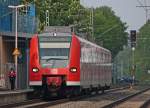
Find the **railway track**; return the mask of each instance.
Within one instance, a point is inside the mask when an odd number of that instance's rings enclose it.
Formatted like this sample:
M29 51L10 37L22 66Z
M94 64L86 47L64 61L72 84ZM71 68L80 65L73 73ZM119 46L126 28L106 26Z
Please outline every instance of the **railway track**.
M103 94L99 95L95 95L80 99L76 100L70 101L66 103L61 104L53 106L49 106L48 108L103 108L110 104L111 104L117 101L117 100L121 100L121 99L134 94L142 91L148 88L149 87L143 87L139 86L141 87L133 87L135 88L131 90L127 88L110 91L107 92ZM116 106L114 106L110 107L112 106L106 108L111 108ZM124 107L120 107L123 108L127 108L125 105ZM136 108L134 107L128 107L131 108ZM118 107L119 106L115 107L118 108Z
M114 102L107 105L101 108L146 108L147 107L150 100L150 88L146 88L148 89L145 89L136 93L130 95L123 98L119 99Z
M102 95L102 93L99 94L89 95L80 96L75 98L67 99L52 100L54 101L50 100L52 101L45 101L41 99L37 99L29 100L23 102L10 104L1 106L0 107L5 108L38 108L49 107L51 106L63 104L73 102L79 100L81 100L87 98L93 97L98 95ZM114 91L121 90L126 88L128 87L123 87L119 88L116 88L108 90L107 89L105 93L113 92Z
M148 101L145 101L143 105L142 104L140 108L150 108L150 99L146 100Z

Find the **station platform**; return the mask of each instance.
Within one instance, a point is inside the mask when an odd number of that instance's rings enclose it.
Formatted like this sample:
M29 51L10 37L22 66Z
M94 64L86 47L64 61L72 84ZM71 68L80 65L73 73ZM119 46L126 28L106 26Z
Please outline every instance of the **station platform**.
M14 90L0 89L0 105L4 105L14 103L21 102L28 99L28 93L32 93L33 91L33 89L28 89L18 90Z

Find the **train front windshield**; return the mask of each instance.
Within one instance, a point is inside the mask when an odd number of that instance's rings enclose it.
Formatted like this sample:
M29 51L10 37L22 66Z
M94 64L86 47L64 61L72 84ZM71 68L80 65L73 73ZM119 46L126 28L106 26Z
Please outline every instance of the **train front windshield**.
M71 37L48 37L44 39L44 37L40 37L39 40L40 45L39 43L40 50L39 48L40 54L40 62L42 67L55 68L62 68L67 66L69 61L69 55L70 47Z

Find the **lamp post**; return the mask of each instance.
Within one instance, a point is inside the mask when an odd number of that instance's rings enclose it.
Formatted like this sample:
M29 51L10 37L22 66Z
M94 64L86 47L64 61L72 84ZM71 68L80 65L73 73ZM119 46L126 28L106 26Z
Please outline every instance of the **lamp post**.
M14 6L10 5L7 7L14 9L15 9L15 15L16 13L15 20L15 49L13 53L13 54L15 57L15 64L16 78L16 88L18 88L17 84L18 80L18 69L17 71L18 67L17 68L18 59L17 61L18 56L20 53L18 49L18 41L17 36L18 38L17 29L17 14L18 8L24 7L26 5L20 5Z

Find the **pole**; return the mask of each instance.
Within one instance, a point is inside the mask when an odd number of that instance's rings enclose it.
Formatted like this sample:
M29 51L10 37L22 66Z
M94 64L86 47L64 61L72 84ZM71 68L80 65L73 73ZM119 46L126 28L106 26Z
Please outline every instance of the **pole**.
M17 60L18 56L16 54L15 57L15 64L16 78L16 90L18 87L18 83L17 85L18 79L18 63L17 65L18 61L18 58ZM17 40L18 42L17 36L18 38L17 31L17 7L15 8L16 10L16 22L15 35L15 49L19 48L18 47L18 45L17 42L18 44Z
M92 22L91 20L92 26L92 38L95 42L94 35L94 8L92 6L92 12L91 16Z
M130 89L132 89L134 85L135 75L135 65L134 67L135 63L134 56L135 56L135 52L133 51L135 51L135 47L132 47L132 68L131 72L132 80L130 87Z
M15 12L16 16L15 14L16 19L15 17L16 21L15 22L15 50L19 51L18 50L18 40L17 36L18 38L17 27L17 23L18 25L17 21L17 17L18 11L17 13L19 7L20 8L25 6L25 5L11 6L11 5L7 7L15 9L16 13ZM15 54L15 67L16 75L16 79L15 86L16 84L16 89L18 89L18 63L17 65L18 61L17 57L18 59L18 54Z
M122 79L123 75L123 61L121 61L121 75L120 75Z
M147 4L146 0L144 0L145 4L144 6L143 3L139 0L137 0L140 5L141 6L135 6L137 7L141 7L145 10L146 22L149 18L148 17L148 10L149 12L148 7L149 7L150 7L150 6L147 5Z
M27 86L27 90L29 87L29 73L28 75L29 71L29 49L26 50L26 53L27 57L26 55L27 63L27 82L26 80ZM25 41L27 41L26 45L27 44L28 47L28 40Z
M134 87L135 74L135 62L134 57L135 59L134 55L135 57L135 51L134 53L135 49L134 47L132 50L132 51L133 56L132 54L133 58L132 71L132 84Z

